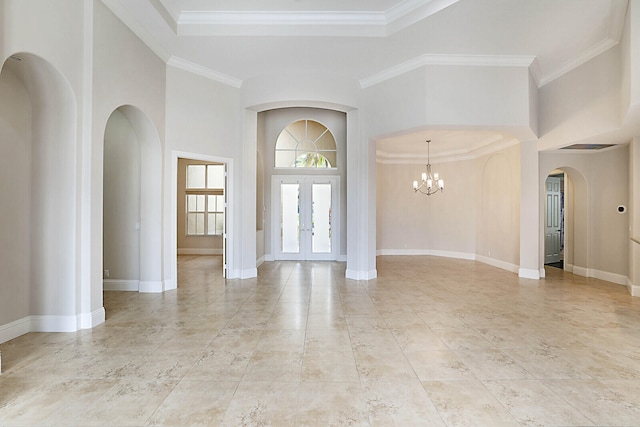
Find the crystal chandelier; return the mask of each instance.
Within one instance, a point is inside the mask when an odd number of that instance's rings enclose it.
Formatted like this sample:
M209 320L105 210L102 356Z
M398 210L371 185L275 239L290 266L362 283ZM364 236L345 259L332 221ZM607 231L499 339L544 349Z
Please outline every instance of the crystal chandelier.
M426 166L426 172L422 173L421 182L420 186L418 181L413 181L413 187L415 193L419 192L428 196L444 190L444 183L443 179L439 177L438 173L432 173L430 161L429 145L432 140L426 140L428 147L428 158Z

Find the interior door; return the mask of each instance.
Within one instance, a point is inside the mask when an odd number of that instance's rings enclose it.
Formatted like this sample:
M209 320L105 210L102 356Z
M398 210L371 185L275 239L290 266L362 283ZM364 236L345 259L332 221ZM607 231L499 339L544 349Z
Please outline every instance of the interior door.
M339 209L338 185L339 177L306 177L274 176L272 183L272 218L272 251L275 259L284 260L337 260L339 239L338 213Z
M546 181L546 197L545 240L545 264L559 262L560 260L561 238L561 188L560 190L561 180L559 177L548 177Z

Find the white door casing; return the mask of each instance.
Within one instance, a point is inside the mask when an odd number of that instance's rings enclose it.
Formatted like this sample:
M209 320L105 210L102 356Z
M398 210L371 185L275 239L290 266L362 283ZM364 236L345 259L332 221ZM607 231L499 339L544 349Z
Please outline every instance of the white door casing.
M545 184L546 188L546 204L545 227L545 264L552 263L560 261L561 237L561 179L557 177L548 177Z

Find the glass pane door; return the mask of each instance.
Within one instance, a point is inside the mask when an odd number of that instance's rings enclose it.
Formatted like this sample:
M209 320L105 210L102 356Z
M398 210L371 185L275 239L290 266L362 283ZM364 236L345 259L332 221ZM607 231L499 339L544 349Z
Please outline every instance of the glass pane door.
M281 250L282 253L300 253L300 184L296 183L281 183L281 218L280 222Z
M331 253L332 242L331 241L331 214L332 202L331 191L332 185L329 183L312 183L312 253Z
M274 176L272 183L272 196L273 200L272 223L274 232L271 245L274 259L305 260L334 260L338 258L339 236L338 177L284 176Z

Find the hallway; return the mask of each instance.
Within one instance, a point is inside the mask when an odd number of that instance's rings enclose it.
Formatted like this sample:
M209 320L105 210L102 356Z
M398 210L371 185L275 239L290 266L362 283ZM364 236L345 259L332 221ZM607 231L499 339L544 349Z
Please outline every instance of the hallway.
M180 256L177 290L161 294L105 292L106 323L93 329L70 333L30 333L1 345L0 426L66 425L162 425L166 426L235 425L313 426L336 425L518 426L551 425L577 426L596 425L637 426L640 422L640 303L621 286L548 268L544 281L520 279L516 275L481 263L437 257L378 257L378 280L358 282L344 279L344 263L320 262L272 262L261 265L257 280L223 280L220 271L220 257Z

